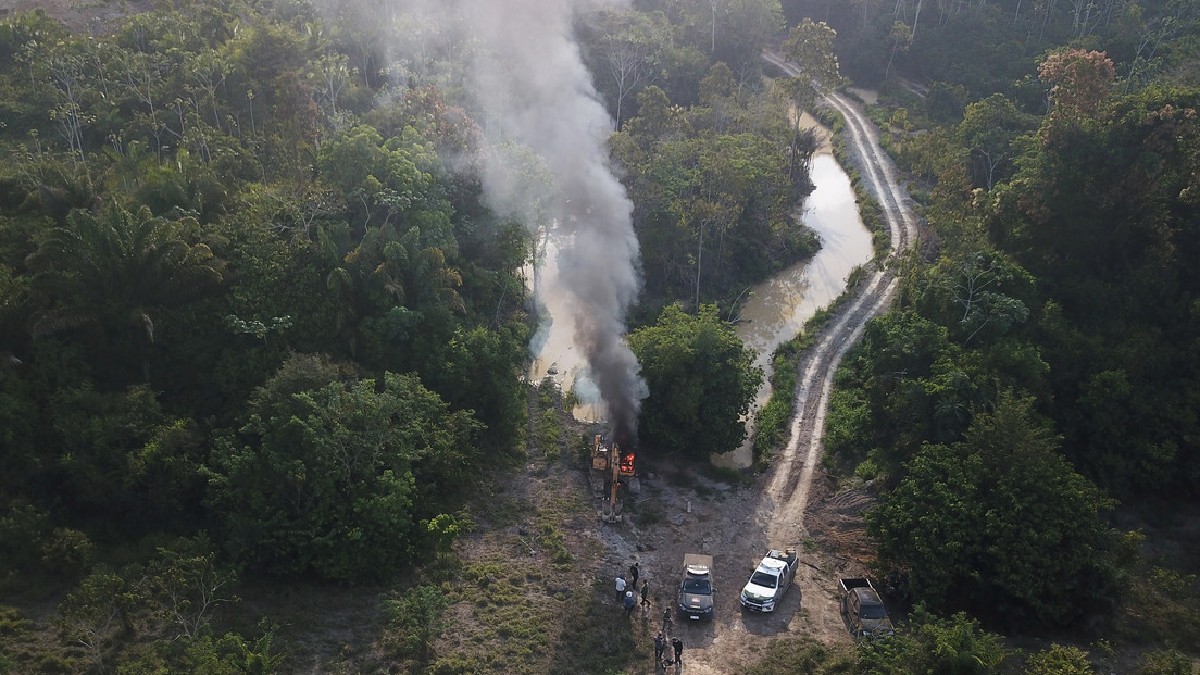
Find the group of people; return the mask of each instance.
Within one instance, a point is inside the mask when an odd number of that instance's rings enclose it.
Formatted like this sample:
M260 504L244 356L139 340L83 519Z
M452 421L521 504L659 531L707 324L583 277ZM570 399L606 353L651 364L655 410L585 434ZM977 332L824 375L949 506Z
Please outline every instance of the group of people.
M682 663L683 641L678 637L673 637L670 643L673 649L674 655L673 659L665 654L667 641L664 634L661 630L653 639L654 645L655 658L655 663L665 667Z
M670 644L673 650L673 658L666 653L667 641L665 631L670 620L670 607L665 607L663 614L663 627L653 639L655 664L664 667L681 664L684 645L681 639L677 636L670 639ZM615 590L618 603L623 603L626 616L630 616L637 605L638 582L640 577L639 563L635 561L628 567L628 578L624 575L618 575L615 580ZM651 604L648 595L648 580L642 580L640 591L640 604L647 613Z
M635 562L629 566L629 580L623 575L616 576L615 587L618 603L623 603L626 615L631 615L637 604L638 581L640 574L639 563ZM643 580L640 589L640 605L647 611L651 604L648 597L648 581Z

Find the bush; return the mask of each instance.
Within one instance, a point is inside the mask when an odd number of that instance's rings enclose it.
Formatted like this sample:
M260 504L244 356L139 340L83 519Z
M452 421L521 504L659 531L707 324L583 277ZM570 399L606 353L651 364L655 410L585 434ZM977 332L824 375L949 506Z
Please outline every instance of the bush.
M83 532L69 528L54 528L41 546L43 569L48 573L61 578L74 578L86 573L90 565L94 545Z

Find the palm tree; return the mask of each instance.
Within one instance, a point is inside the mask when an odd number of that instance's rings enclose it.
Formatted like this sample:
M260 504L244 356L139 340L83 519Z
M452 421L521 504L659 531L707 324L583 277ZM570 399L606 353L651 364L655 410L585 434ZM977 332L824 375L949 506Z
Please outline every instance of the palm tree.
M37 338L69 329L90 325L99 328L103 340L134 349L140 359L143 379L149 381L148 348L154 340L154 314L163 308L183 305L217 289L223 280L224 264L199 237L200 224L191 215L172 219L153 215L148 207L142 206L133 213L114 203L98 216L78 209L69 214L65 225L50 229L26 261L33 272L32 293L44 309L35 313L31 333Z

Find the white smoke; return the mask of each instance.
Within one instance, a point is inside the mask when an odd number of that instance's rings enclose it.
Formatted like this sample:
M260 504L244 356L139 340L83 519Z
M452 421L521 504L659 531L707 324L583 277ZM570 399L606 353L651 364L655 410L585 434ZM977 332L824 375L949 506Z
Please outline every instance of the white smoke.
M355 16L363 34L391 33L387 59L398 84L408 81L434 82L447 91L460 89L492 145L474 165L480 172L488 205L503 216L520 218L541 245L550 223L556 224L560 284L573 298L574 343L586 356L588 370L619 434L634 434L641 400L648 393L635 358L624 341L626 313L640 291L639 247L632 225L632 204L610 168L606 144L614 125L593 85L574 36L573 22L595 10L620 3L613 0L361 0L359 11L344 3L335 3L330 13ZM466 63L464 72L441 65L453 62Z
M575 300L575 342L585 352L589 369L618 433L634 433L641 399L647 391L635 358L624 340L626 314L639 292L638 244L632 225L632 204L610 168L606 144L614 123L598 96L574 38L573 23L579 12L605 4L595 0L463 0L461 13L475 48L467 87L480 109L485 112L492 135L527 147L540 158L552 181L529 180L531 173L501 161L490 163L484 175L485 190L494 205L512 209L518 194L528 207L522 215L531 229L542 225L532 207L545 204L559 226L559 280ZM528 198L541 190L545 200Z

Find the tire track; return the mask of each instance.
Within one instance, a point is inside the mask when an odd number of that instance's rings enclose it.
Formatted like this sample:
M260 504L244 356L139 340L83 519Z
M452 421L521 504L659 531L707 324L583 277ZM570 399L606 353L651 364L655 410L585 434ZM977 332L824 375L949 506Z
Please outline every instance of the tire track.
M917 221L896 178L896 170L878 144L877 132L856 105L840 94L833 92L823 96L823 102L844 118L849 146L868 188L879 203L890 234L889 254L882 267L875 270L854 299L845 305L820 333L814 347L800 364L796 395L796 410L790 427L789 440L778 460L769 481L760 519L768 523L768 541L795 544L805 537L804 515L813 478L823 447L824 428L834 376L842 358L862 334L868 321L883 312L894 299L899 283L889 265L897 253L910 249L916 238ZM792 76L802 76L800 69L773 53L764 52L763 58Z

